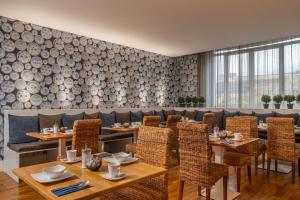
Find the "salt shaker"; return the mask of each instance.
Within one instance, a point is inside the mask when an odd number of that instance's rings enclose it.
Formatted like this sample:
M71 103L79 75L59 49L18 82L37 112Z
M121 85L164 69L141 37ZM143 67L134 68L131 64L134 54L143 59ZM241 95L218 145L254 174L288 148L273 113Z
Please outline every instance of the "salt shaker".
M57 122L56 120L53 126L53 133L56 134L59 132L59 127Z
M85 147L82 151L82 168L86 168L86 164L89 160L91 157L91 149L86 147L88 146L86 144Z

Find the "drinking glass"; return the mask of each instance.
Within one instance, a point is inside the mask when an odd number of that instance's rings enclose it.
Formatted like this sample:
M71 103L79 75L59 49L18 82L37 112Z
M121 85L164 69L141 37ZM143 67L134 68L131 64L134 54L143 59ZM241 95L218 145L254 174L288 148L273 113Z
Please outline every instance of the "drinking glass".
M213 131L214 137L218 137L219 130L219 126L218 128L217 126L213 128Z

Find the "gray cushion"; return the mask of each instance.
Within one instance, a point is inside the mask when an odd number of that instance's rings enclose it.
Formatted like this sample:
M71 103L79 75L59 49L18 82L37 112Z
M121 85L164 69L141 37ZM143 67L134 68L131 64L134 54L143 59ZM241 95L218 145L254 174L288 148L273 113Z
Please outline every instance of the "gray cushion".
M40 129L53 127L53 124L54 126L55 122L57 122L59 127L60 127L64 126L62 124L62 119L65 114L51 115L46 115L40 114L38 115L39 121L39 127Z
M154 112L153 111L149 111L147 112L143 112L143 116L150 116L154 115Z
M118 133L113 133L102 135L102 134L98 137L100 137L100 141L108 141L112 140L121 139L130 138L134 136L134 134L132 133L126 133L116 132Z
M214 126L220 127L218 128L223 129L225 128L223 124L223 121L224 111L219 111L221 112L213 112L215 115L215 117Z
M196 115L196 111L185 111L185 117L186 117L192 120L195 120Z
M62 119L63 125L64 126L68 128L69 129L73 129L73 125L76 120L82 120L83 118L84 113L79 113L81 114L69 115L64 115Z
M37 139L32 137L26 136L26 133L29 132L39 132L39 121L38 116L18 116L10 115L8 116L9 124L9 142L7 143L13 144L26 143L30 142L37 141Z
M232 112L224 111L223 120L223 128L226 129L226 118L229 117L233 117L239 115L239 111Z
M181 111L176 111L175 109L175 115L177 115L184 116L185 114L185 110Z
M58 141L37 141L33 142L17 144L8 144L8 147L12 150L18 152L23 152L34 151L48 149L53 148L57 148L58 146ZM71 146L72 145L72 141L70 138L66 143L67 146Z
M275 117L275 113L273 112L269 113L254 113L254 117L255 115L258 119L258 124L260 120L262 120L264 124L265 122L266 124L266 118L269 117Z
M165 116L163 110L159 111L154 111L154 115L162 117L161 118L161 122L162 122L166 121Z
M298 113L284 114L279 113L275 112L275 117L288 118L293 118L294 119L294 123L296 126L298 119Z
M209 111L196 111L196 112L195 120L198 121L202 121L205 113L211 112Z
M163 110L164 115L164 119L167 120L168 116L171 115L175 115L175 110Z
M143 120L143 112L141 111L136 111L138 112L133 112L129 113L131 114L131 121L134 122L142 122Z
M99 112L97 112L95 113L90 114L84 113L84 119L99 119Z
M116 112L116 122L119 123L123 123L121 124L126 123L130 123L131 121L131 113L129 112L121 112L123 113L119 112Z
M104 113L100 112L99 115L101 122L101 127L110 127L116 122L115 117L116 119L115 115L115 112L114 111L110 113ZM111 133L105 130L101 130L101 134L108 134Z

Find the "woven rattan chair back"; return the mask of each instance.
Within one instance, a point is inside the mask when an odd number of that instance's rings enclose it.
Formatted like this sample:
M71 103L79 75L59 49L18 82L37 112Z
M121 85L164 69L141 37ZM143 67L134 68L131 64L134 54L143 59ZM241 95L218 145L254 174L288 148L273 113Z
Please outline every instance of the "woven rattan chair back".
M99 151L99 139L100 121L99 119L90 119L88 120L76 120L74 123L73 129L72 148L73 149L77 150L77 156L81 156L81 150L84 149L85 145L92 150L92 153L98 153Z
M160 121L161 121L161 117L159 116L144 116L143 121L143 125L148 126L159 127Z
M195 184L205 185L207 181L208 174L211 174L211 157L212 155L211 146L209 142L209 136L208 131L207 124L197 124L191 123L181 122L177 124L179 131L179 144L180 166L180 179L183 181L187 181L191 182Z
M168 115L166 127L172 129L173 131L172 140L171 138L172 142L172 150L177 149L178 149L179 144L178 137L178 132L177 123L180 122L181 118L181 116L177 115Z
M251 131L250 136L253 137L258 137L258 118L255 116L237 116L234 118L238 118L242 120L250 120L251 126L250 124L251 128Z
M252 118L241 116L243 117L227 117L226 120L226 130L235 133L242 133L244 137L249 138L254 137L252 134L252 129L250 129L254 126L252 124L256 122L251 119ZM257 127L257 124L254 125Z
M170 165L171 147L171 139L173 132L170 128L151 127L142 125L139 129L139 135L137 143L136 154L142 161L154 166L161 167L168 169ZM153 192L153 191L161 193L160 199L164 200L168 200L168 173L160 176L146 181L147 188L148 186L150 190L144 192Z
M294 120L291 118L279 118L275 117L277 118L267 118L267 124L268 146L268 158L278 160L283 160L288 161L295 162L296 153L295 150L295 141L294 124Z
M203 117L202 124L207 124L208 132L211 133L213 132L213 128L215 120L215 114L213 113L205 113Z

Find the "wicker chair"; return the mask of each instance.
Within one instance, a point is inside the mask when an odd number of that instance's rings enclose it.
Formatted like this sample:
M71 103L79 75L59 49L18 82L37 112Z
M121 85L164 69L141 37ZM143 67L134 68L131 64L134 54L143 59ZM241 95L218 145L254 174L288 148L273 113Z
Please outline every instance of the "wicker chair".
M212 133L213 132L213 128L215 120L215 114L213 113L205 113L203 117L203 120L199 123L203 124L207 124L208 126L208 133Z
M159 127L160 121L161 121L161 117L159 116L144 116L143 121L143 125L146 126ZM126 147L126 152L135 154L136 152L136 144L134 143L130 143L132 144L127 144Z
M181 116L177 115L168 115L167 120L166 127L171 129L173 130L172 141L172 145L171 149L176 151L178 163L180 162L179 157L179 153L178 148L179 150L178 132L177 123L180 122L181 118Z
M231 166L236 167L236 182L237 180L236 189L239 193L240 191L241 169L243 166L247 166L248 172L248 180L250 185L251 183L251 157L248 152L252 152L256 149L252 147L254 146L250 144L246 146L247 147L236 149L238 150L229 149L229 147L225 153L224 151L224 163ZM226 119L226 130L234 132L238 132L243 134L244 137L251 137L251 125L252 121L250 118L228 117Z
M179 196L179 200L183 199L182 198L183 194L184 183L187 182L198 185L198 189L199 197L201 194L201 187L206 187L206 199L210 199L210 189L219 179L223 178L223 199L226 200L227 198L227 191L228 169L226 165L219 164L211 162L212 151L211 146L209 142L209 138L208 129L206 124L195 124L183 122L179 122L177 126L179 130L179 143L180 165L180 177Z
M77 151L77 156L81 156L81 150L85 148L85 145L92 150L92 153L98 153L99 151L99 132L101 124L99 119L91 119L87 120L76 120L74 123L73 130L72 145L72 149L76 149Z
M238 132L242 133L244 137L248 138L252 138L253 137L258 138L258 126L257 128L258 121L257 117L253 116L239 116L234 118L233 122L231 118L228 119L229 123L229 124L226 125L226 130L234 132ZM255 160L254 167L255 165L255 175L257 175L258 169L258 158L261 154L262 156L262 161L263 171L264 169L265 163L265 159L266 145L264 145L260 140L259 142L250 144L246 147L237 149L237 152L244 153L245 153L251 156L254 156ZM250 124L250 130L249 127L249 122Z
M275 159L275 170L277 173L277 160L282 160L287 161L292 163L292 183L295 183L295 163L298 158L298 172L300 172L299 161L300 153L300 149L296 148L295 145L294 121L294 119L290 118L280 118L267 118L267 124L268 144L268 148L267 152L268 156L267 161L267 176L269 177L271 159Z
M171 153L171 140L173 132L171 129L167 128L151 127L142 125L139 130L139 137L137 143L137 155L139 156L140 160L148 164L168 169ZM139 183L129 187L119 189L101 196L100 199L107 200L109 199L114 200L168 200L168 174L165 174L158 177L153 178L140 182Z

